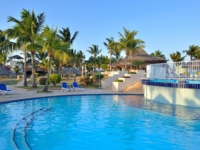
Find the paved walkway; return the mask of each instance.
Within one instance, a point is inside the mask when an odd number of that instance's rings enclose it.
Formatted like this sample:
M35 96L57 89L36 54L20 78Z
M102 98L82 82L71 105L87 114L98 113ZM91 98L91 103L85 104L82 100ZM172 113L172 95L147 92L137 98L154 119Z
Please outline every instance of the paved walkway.
M23 80L19 82L14 86L23 86L24 80ZM27 78L27 82L30 81L30 78Z
M20 100L32 98L47 97L55 96L66 95L75 95L92 94L124 94L122 95L126 94L143 95L142 93L138 94L139 93L127 92L115 92L107 90L99 89L91 89L87 88L83 90L79 91L73 91L63 92L60 90L54 90L50 93L37 93L37 91L28 91L24 89L17 88L12 86L8 86L8 89L10 89L14 92L11 93L13 94L5 95L0 94L0 103L2 102L6 102L11 101Z

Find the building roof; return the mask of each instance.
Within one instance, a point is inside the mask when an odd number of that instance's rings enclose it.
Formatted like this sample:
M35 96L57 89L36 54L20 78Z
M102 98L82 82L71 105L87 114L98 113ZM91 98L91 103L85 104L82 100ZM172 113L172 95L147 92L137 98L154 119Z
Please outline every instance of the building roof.
M7 70L4 66L0 64L0 75L10 75L11 73L11 72Z
M129 56L128 57L127 67L128 66L132 66L131 64L131 60L138 60L142 61L147 64L162 63L166 63L166 59L165 58L157 57L150 56L147 52L142 49L139 49L137 53L133 54L133 57ZM127 57L124 58L118 62L115 62L110 65L113 67L121 67L125 65L125 60Z
M24 58L18 55L14 55L8 58L12 59L24 59Z

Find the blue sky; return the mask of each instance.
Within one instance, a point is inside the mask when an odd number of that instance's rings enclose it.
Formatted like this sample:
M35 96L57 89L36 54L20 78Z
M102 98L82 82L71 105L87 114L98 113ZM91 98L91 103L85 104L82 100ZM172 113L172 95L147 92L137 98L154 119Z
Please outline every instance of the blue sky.
M130 30L137 30L138 32L136 37L144 40L146 44L145 50L148 54L157 50L161 50L166 56L168 59L170 53L187 49L193 44L200 46L200 13L199 8L200 4L200 0L72 0L33 0L35 1L27 0L7 0L5 1L1 1L0 18L0 29L6 29L13 26L13 24L7 22L7 17L10 16L20 19L20 13L23 8L30 10L34 10L36 14L44 12L46 16L46 24L52 27L57 27L60 29L63 27L69 27L71 32L80 31L72 47L77 50L82 50L88 59L90 55L86 50L93 44L97 44L102 51L102 55L108 55L108 51L103 44L106 38L113 37L117 41L119 38L118 32L123 33L123 27ZM186 60L190 60L188 56Z

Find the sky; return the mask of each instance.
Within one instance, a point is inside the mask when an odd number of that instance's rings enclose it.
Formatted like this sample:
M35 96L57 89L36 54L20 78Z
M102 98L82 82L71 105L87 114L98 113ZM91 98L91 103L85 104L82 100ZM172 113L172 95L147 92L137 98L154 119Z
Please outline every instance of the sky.
M118 32L123 33L123 27L131 31L135 30L139 31L135 38L139 38L145 41L145 51L150 54L156 50L160 50L165 55L167 59L170 59L169 54L177 51L181 52L188 49L190 45L196 45L200 46L200 13L199 9L200 5L200 0L72 0L4 0L6 1L0 0L0 29L3 30L13 27L14 23L7 22L7 17L10 16L20 19L20 13L23 8L32 11L33 9L36 14L44 12L46 17L45 25L59 29L69 27L72 34L77 31L80 31L72 46L76 51L82 50L86 56L87 60L91 55L87 51L93 44L98 45L102 50L101 54L109 56L108 51L103 44L106 38L114 37L115 41L118 41L119 37ZM189 60L188 56L185 60ZM186 55L183 52L182 55Z

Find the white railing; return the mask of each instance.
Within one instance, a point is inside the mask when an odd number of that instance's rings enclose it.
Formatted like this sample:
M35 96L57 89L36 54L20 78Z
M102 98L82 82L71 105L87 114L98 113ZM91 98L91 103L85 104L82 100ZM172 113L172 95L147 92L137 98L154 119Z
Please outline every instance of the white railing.
M197 61L180 62L168 63L161 63L148 65L146 69L147 69L146 72L147 72L146 75L147 78L196 78L200 79L200 62L199 60Z

